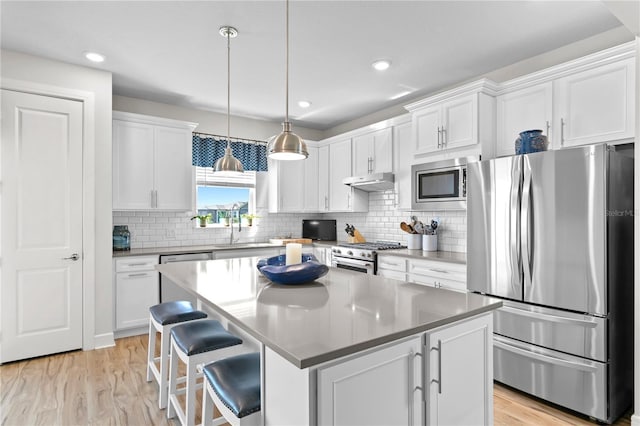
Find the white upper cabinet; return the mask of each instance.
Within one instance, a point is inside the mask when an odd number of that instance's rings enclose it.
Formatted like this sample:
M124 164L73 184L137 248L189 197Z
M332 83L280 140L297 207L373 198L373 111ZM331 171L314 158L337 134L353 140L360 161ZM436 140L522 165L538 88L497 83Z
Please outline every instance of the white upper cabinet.
M319 212L318 189L318 148L307 142L309 156L306 160L284 161L269 160L269 211L273 213L286 212Z
M319 147L318 152L318 172L317 176L318 180L318 203L320 212L325 212L329 211L329 145Z
M192 160L192 132L198 124L194 123L113 111L113 210L192 210L194 186Z
M496 156L515 155L514 143L519 133L525 130L540 129L549 139L549 150L587 144L632 142L635 134L635 63L633 42L619 46L502 83L497 102L497 125Z
M333 212L348 211L366 211L368 208L368 194L343 184L343 180L348 177L352 176L352 159L351 155L352 143L351 139L347 139L341 141L335 142L329 145L329 210ZM366 198L366 203L361 201Z
M554 89L556 93L557 107L554 111L555 127L559 126L559 134L556 132L561 147L565 147L634 138L635 112L635 61L632 57L625 60L585 71L559 79L554 82Z
M410 119L403 123L399 123L393 127L394 152L394 172L396 196L396 208L403 210L411 210L411 185L412 141L412 124Z
M353 176L361 176L374 173L392 172L393 166L392 128L388 127L383 129L360 135L354 136L352 140L353 148Z
M515 154L515 141L521 131L539 129L549 137L549 142L553 141L550 132L552 120L552 82L548 82L501 95L497 97L497 139L496 156L507 156Z
M489 80L483 79L478 81L416 102L405 107L412 115L412 126L413 150L412 154L414 158L427 157L438 159L451 156L492 154L495 135L495 101L494 94L497 86ZM467 152L461 153L461 148L467 148ZM490 148L490 152L485 151Z

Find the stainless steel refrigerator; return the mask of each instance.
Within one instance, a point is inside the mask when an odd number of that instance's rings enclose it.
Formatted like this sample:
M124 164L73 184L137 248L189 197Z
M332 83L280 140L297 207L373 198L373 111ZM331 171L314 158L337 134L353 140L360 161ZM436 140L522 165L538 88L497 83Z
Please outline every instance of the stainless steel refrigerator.
M504 306L494 316L494 377L497 381L604 422L612 422L631 406L633 384L633 160L604 145L594 145L483 161L467 165L467 286L470 291L504 298Z

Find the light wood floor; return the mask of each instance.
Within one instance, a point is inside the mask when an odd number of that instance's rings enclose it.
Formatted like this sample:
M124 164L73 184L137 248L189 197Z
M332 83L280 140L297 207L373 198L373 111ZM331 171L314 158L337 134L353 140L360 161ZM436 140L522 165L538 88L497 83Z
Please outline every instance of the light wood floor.
M171 425L178 424L166 419L164 411L157 408L157 389L155 384L146 382L147 335L118 339L115 347L84 352L78 351L0 365L0 420L2 425ZM496 425L594 425L586 419L549 405L506 387L495 384L494 389L494 419ZM615 425L630 425L630 413Z

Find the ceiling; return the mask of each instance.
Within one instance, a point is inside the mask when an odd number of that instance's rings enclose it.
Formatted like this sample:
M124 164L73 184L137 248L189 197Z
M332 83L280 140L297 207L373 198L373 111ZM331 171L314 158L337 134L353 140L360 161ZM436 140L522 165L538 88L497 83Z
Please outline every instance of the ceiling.
M496 69L618 27L620 23L600 1L360 1L294 0L290 4L290 116L295 125L322 130L388 107L393 106ZM227 112L227 74L226 39L218 34L219 26L230 25L238 28L239 36L231 41L231 114L282 122L285 106L285 1L7 1L0 2L1 47L113 72L113 94L199 109ZM83 56L84 51L97 51L106 56L106 61L97 65L88 62ZM385 72L375 71L370 64L380 58L390 59L393 65ZM297 105L298 100L312 101L311 108L303 109Z

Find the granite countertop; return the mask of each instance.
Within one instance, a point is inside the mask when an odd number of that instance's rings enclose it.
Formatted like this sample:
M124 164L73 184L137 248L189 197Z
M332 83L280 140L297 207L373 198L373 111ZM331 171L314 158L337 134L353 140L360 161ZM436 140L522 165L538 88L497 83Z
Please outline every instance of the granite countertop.
M183 262L155 266L157 270L188 291L198 296L202 302L275 351L299 368L307 368L389 342L498 308L502 303L498 300L471 293L463 293L428 287L331 267L329 273L311 284L287 286L273 284L260 274L255 267L258 257L221 260Z
M466 253L443 251L426 251L420 250L398 249L379 251L377 255L387 255L409 257L420 259L432 260L460 264L466 264Z

